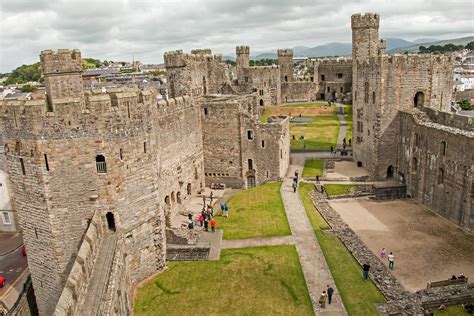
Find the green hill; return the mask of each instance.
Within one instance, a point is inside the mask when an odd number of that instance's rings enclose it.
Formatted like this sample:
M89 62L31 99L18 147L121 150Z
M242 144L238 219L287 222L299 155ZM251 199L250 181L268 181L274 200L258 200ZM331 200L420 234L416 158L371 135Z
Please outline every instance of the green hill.
M469 43L470 42L474 41L474 36L468 36L470 37L465 37L453 39L443 40L433 42L425 43L420 43L411 46L398 48L391 50L387 51L390 53L402 53L407 52L414 53L419 52L419 47L422 46L428 47L432 45L439 45L443 46L447 44L460 45L465 45Z

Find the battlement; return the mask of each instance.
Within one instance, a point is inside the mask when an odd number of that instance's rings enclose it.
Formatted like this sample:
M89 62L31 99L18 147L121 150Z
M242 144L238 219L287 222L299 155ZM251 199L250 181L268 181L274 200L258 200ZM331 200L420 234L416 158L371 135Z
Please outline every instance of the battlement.
M435 110L435 109L424 107L421 111L425 112L432 122L445 126L447 126L462 130L468 132L466 135L474 139L474 120L472 117L459 115L454 113L449 113Z
M421 54L395 54L393 55L383 55L382 59L375 57L368 58L367 60L357 60L356 62L358 66L378 65L380 63L388 65L392 65L392 67L412 67L423 66L431 68L440 67L452 67L454 64L454 59L451 55Z
M380 17L378 14L374 13L366 13L362 14L360 13L356 13L358 14L353 14L351 17L351 25L352 29L363 28L379 28Z
M278 49L277 52L278 57L289 57L293 58L293 50L291 49Z
M187 63L198 62L207 62L215 60L218 62L222 62L222 57L219 55L212 55L212 51L209 49L194 49L189 53L185 53L181 50L172 51L168 52L165 52L164 56L165 64L167 68L172 67L184 67Z
M76 49L72 50L66 49L60 49L56 51L50 50L45 50L40 53L40 57L42 73L46 76L50 75L66 73L82 72L82 65L81 52Z
M250 50L249 46L237 46L236 49L236 53L237 55L241 54L245 54L249 55L250 54Z
M315 61L321 65L339 65L344 66L351 65L352 63L352 58L350 57L338 57L334 58L322 58Z

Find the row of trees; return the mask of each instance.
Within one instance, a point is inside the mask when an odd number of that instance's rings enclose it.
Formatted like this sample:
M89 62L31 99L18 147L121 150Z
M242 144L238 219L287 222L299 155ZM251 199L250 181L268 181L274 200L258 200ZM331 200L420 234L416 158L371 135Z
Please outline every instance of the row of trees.
M422 53L444 53L451 52L459 50L466 49L474 50L474 42L469 42L469 43L465 45L461 45L447 44L443 46L441 45L430 45L429 47L421 46L419 48L419 52Z

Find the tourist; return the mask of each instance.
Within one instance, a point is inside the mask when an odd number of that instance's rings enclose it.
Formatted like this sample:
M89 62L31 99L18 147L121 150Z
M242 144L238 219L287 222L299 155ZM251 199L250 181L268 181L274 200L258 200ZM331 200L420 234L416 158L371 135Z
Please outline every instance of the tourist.
M468 303L466 304L462 304L462 306L469 314L473 314L474 312L474 305L472 303Z
M299 178L295 177L293 178L293 182L297 184L298 183L298 179Z
M316 183L319 184L320 184L320 176L318 175L316 175Z
M189 213L188 215L188 219L191 220L192 220L192 217L193 219L192 213Z
M207 231L208 231L208 229L209 221L207 217L205 217L204 220L204 230Z
M204 220L204 216L201 214L199 217L200 226L202 227L203 225Z
M465 276L461 273L458 277L458 279L465 279Z
M225 208L224 203L222 203L220 204L221 210L221 216L224 216L224 212Z
M324 185L321 185L321 194L324 194L325 190Z
M319 301L321 308L325 308L325 304L327 299L327 296L326 291L323 291L319 299Z
M349 148L351 145L351 139L349 139L348 144L349 142Z
M213 198L213 192L211 189L210 196L210 200L212 204Z
M188 227L190 229L194 229L194 222L191 218L191 220L189 220Z
M298 179L299 172L297 169L295 172L295 178Z
M454 275L453 274L450 280L457 280L457 277Z
M330 149L331 155L333 153L334 149L332 145L331 144Z
M225 213L225 217L228 218L229 206L228 208L227 204L224 205Z
M328 299L328 303L330 306L332 302L332 298L334 291L334 289L329 285L327 285L327 291Z
M295 194L296 192L297 186L297 182L293 182L293 188Z
M386 253L386 249L384 248L382 248L380 254L380 256L382 259L385 258Z
M210 222L211 228L211 232L213 233L215 232L216 222L213 218Z
M394 268L394 259L395 257L391 251L389 255L388 254L389 267L392 271Z
M370 268L370 264L366 263L364 264L363 265L363 277L364 281L367 281L368 279L368 275Z

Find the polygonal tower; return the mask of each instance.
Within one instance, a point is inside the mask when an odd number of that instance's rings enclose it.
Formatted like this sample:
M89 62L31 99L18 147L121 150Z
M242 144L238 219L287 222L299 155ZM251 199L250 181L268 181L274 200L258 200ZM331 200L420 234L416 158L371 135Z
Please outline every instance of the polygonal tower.
M371 57L375 57L378 55L379 45L379 22L380 18L378 14L371 13L359 14L361 13L352 15L351 19L352 35L352 57L354 61L360 61Z
M291 49L278 49L278 64L280 67L280 72L281 82L290 82L294 81L293 76L293 50Z
M82 71L82 62L80 50L59 49L58 51L46 50L41 52L40 56L42 73L43 73L49 107L53 109L56 104L67 102L76 102L83 105L84 99L83 82L81 73Z

